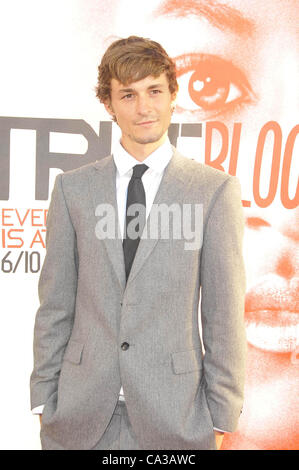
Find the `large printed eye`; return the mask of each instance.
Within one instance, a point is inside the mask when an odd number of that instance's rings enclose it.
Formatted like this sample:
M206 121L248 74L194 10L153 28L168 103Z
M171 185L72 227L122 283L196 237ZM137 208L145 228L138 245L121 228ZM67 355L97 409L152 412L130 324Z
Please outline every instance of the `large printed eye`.
M243 73L231 63L214 55L210 55L193 53L188 55L183 55L174 59L176 64L179 89L177 101L176 111L180 113L186 113L198 117L202 119L206 119L228 111L232 112L237 111L241 104L253 102L253 93L249 84Z

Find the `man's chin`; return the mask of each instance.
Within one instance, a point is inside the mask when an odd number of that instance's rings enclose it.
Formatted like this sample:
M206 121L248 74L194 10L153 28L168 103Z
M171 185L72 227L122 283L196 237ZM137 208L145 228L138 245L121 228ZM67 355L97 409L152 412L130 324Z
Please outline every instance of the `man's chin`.
M164 134L165 133L160 133L162 134L147 136L142 136L144 137L138 136L134 136L134 139L133 139L136 143L144 145L146 144L155 143L159 142L162 138Z

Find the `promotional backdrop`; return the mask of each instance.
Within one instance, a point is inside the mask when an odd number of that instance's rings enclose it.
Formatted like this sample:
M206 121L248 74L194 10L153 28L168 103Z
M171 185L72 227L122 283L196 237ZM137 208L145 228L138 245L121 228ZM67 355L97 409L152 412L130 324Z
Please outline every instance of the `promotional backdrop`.
M172 143L185 155L236 176L240 179L246 224L244 246L247 280L245 315L248 345L247 375L244 406L237 432L225 436L223 449L295 449L299 447L298 398L299 341L298 324L299 257L298 252L299 225L298 214L299 125L298 120L299 96L299 5L297 0L187 0L41 0L0 0L1 75L0 80L0 191L1 225L0 277L1 293L0 343L2 380L0 396L0 449L40 449L38 418L30 413L29 379L33 364L32 349L34 318L39 305L37 287L45 252L45 222L55 176L60 172L75 168L109 155L120 132L95 96L97 68L103 53L113 40L131 35L139 35L159 41L176 63L180 88L169 134Z

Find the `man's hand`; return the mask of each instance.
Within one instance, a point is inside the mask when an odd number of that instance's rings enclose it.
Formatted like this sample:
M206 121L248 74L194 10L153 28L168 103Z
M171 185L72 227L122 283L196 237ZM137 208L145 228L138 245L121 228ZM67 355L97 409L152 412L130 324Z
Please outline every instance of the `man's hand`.
M214 434L216 443L217 450L220 450L222 443L224 435L224 433L216 430L214 430Z
M42 423L42 414L39 414L40 426Z

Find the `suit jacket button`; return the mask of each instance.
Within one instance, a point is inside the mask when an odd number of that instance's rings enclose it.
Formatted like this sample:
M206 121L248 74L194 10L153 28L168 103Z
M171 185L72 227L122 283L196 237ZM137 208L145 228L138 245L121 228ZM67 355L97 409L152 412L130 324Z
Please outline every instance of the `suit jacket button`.
M129 344L126 342L124 342L123 344L122 342L121 349L125 351L126 350L129 348Z

